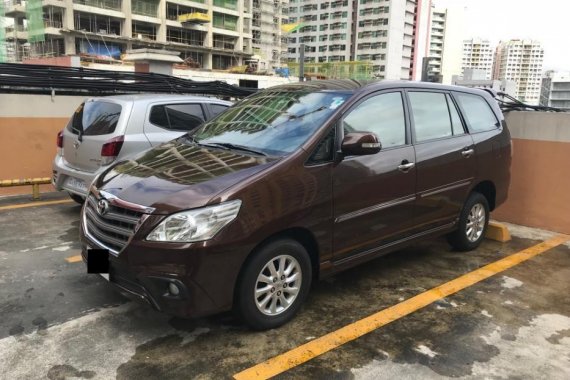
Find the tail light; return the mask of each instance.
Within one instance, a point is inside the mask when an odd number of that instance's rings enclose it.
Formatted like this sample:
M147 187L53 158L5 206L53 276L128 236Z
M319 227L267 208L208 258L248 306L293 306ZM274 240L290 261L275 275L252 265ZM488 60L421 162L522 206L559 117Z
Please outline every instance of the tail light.
M118 136L108 141L103 144L101 151L101 155L102 159L101 161L101 165L107 165L114 161L117 156L118 156L123 144L124 140L124 136Z
M63 148L63 131L59 131L57 135L57 148Z

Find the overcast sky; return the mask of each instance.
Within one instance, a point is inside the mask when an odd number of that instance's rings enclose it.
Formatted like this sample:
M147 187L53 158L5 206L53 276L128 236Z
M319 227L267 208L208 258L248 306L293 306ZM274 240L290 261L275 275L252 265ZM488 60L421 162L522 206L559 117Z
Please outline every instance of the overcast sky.
M449 6L465 6L466 12L465 38L480 37L489 39L494 46L501 40L532 38L541 41L545 51L544 70L552 69L570 71L570 0L432 0L438 8Z

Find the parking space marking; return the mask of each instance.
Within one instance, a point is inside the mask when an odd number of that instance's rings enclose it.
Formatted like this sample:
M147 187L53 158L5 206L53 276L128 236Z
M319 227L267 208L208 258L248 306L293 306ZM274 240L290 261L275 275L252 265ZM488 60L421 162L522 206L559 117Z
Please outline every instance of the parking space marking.
M234 375L234 379L238 380L253 379L267 379L275 376L345 344L431 304L436 301L460 291L492 276L515 266L570 240L570 236L564 235L558 235L541 243L518 252L447 282L402 302L371 315L291 350L247 369Z
M62 204L71 203L73 202L73 200L69 200L65 199L65 200L43 201L39 201L27 203L19 204L4 206L0 206L0 211L5 210L10 210L15 209L32 207L50 205Z
M69 263L75 263L83 261L81 255L74 255L76 256L71 256L66 258L65 260Z

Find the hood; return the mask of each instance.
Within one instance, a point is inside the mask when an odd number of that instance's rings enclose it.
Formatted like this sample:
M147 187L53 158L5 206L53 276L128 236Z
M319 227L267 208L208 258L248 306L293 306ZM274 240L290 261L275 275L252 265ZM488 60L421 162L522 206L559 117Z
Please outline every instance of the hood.
M130 160L122 161L100 176L95 185L100 189L112 194L123 200L141 205L155 208L155 213L165 214L206 205L218 194L277 162L277 159L259 156L244 155L231 151L206 148L190 143L186 138L180 138L151 149Z

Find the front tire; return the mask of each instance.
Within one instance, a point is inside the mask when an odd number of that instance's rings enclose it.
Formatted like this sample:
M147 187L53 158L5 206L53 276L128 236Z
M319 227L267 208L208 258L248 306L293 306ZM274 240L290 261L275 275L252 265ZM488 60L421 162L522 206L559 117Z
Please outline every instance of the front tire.
M236 312L243 321L255 330L264 330L278 327L286 323L296 315L308 294L312 279L312 271L310 258L306 250L299 242L289 239L281 239L273 241L259 249L245 264L236 288Z
M85 202L85 198L76 194L68 192L68 194L72 200L81 205Z
M458 225L458 229L447 236L448 241L453 248L459 251L469 251L478 248L485 236L489 220L490 215L488 202L485 196L477 192L472 192L465 203L460 215Z

